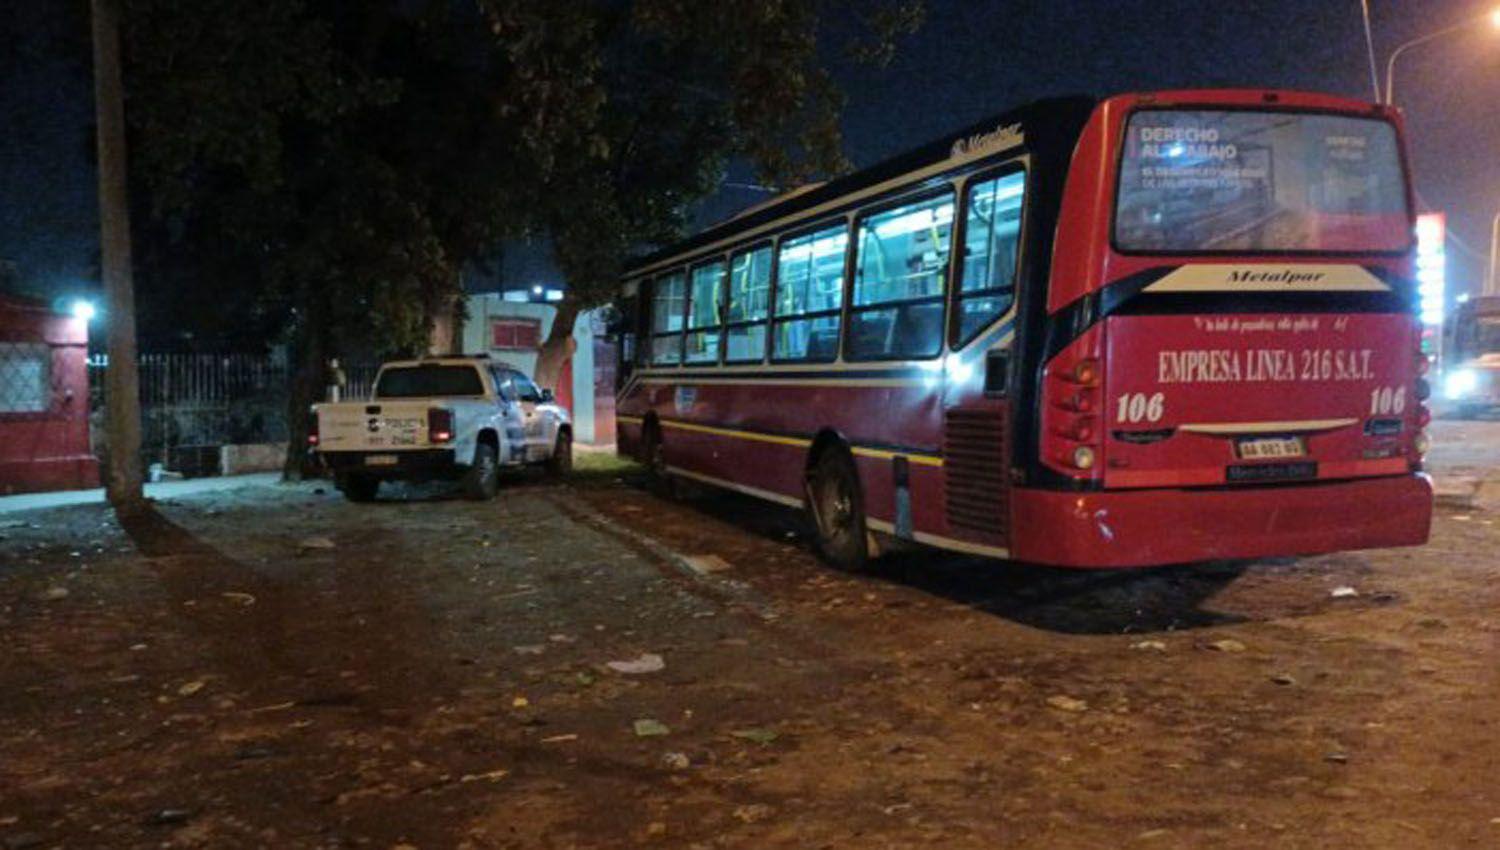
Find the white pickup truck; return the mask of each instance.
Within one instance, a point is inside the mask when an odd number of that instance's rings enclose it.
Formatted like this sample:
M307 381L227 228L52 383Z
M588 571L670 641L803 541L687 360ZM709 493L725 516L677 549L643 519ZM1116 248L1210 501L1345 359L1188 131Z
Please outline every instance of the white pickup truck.
M554 402L550 390L542 390L517 368L483 357L439 357L385 363L378 372L371 400L314 404L309 445L333 476L337 488L353 502L373 501L382 481L461 480L466 497L487 500L497 495L500 467L543 464L559 475L571 470L572 428L568 412Z

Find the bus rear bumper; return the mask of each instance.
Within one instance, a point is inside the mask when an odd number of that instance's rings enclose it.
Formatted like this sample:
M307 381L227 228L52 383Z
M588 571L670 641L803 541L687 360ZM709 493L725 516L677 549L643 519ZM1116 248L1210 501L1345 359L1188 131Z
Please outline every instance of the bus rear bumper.
M1207 490L1145 490L1072 493L1023 489L1013 491L1014 516L1012 556L1018 560L1082 568L1140 567L1207 560L1317 554L1336 551L1420 545L1428 540L1433 508L1433 489L1425 473L1336 483Z

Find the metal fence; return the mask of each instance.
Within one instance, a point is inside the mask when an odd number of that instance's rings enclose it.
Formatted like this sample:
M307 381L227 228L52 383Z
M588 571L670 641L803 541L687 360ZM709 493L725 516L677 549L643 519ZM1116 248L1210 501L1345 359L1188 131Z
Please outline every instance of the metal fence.
M288 437L287 418L289 366L283 353L266 355L142 354L139 359L143 462L192 475L212 474L217 470L219 447L228 444L285 443ZM95 451L101 451L104 377L109 365L106 354L89 358L90 391ZM344 398L367 398L378 366L361 363L341 367L348 380L342 394Z

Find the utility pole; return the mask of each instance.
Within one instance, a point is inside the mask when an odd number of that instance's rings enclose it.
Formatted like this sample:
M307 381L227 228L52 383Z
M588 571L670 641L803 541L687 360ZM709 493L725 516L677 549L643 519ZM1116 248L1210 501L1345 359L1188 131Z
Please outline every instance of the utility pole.
M105 480L107 496L118 515L144 507L135 307L133 289L127 185L127 167L120 46L121 0L92 0L92 27L96 112L102 267L107 306L106 311L108 365L106 370L105 419L108 447Z
M1368 0L1361 0L1363 23L1369 63L1369 69L1374 99L1377 103L1381 102L1381 94L1379 78L1377 68Z
M1500 295L1500 212L1497 212L1492 221L1492 236L1489 263L1489 272L1483 294L1488 295Z

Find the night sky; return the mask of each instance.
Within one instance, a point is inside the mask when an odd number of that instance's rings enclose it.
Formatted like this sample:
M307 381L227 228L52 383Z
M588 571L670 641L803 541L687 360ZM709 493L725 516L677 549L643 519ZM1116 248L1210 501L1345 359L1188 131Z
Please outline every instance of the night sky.
M1032 99L1055 94L1102 94L1177 87L1246 86L1316 90L1369 99L1371 92L1358 0L1264 0L1236 3L1195 0L1023 0L1003 3L929 0L926 27L903 43L892 65L883 69L841 64L835 69L849 96L845 119L847 152L859 167ZM20 39L0 37L0 113L6 117L0 137L0 258L15 261L27 289L52 296L90 288L97 252L97 220L91 163L91 88L87 66L57 55L69 36L54 0L9 0L0 4L0 36L23 34ZM1397 65L1396 102L1407 110L1418 190L1429 207L1447 210L1460 245L1450 245L1450 289L1478 288L1488 253L1490 218L1500 206L1500 31L1480 25L1407 52ZM1387 53L1403 41L1485 13L1493 4L1468 0L1372 0L1376 46L1382 74ZM703 208L712 219L767 197L763 194L731 187ZM521 262L507 263L509 276L527 277L539 273ZM731 182L752 182L749 174L731 173Z

